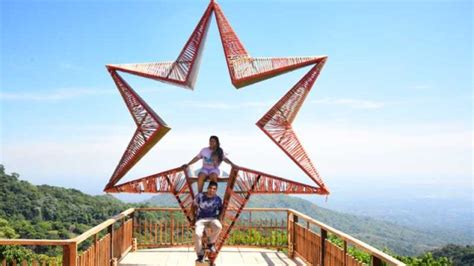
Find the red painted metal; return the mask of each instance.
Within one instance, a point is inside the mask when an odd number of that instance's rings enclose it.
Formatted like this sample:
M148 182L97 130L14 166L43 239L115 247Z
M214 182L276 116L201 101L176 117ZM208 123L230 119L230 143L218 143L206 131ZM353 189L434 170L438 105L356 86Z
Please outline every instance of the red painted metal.
M193 90L197 75L202 52L210 23L213 7L212 1L211 2L188 40L176 60L172 62L142 63L132 64L126 64L108 65L109 68L156 80L191 89Z
M252 194L273 194L277 193L288 194L321 194L320 188L289 180L247 168L234 165L231 170L226 189L223 202L223 229L216 246L219 251L230 233L231 230L249 199ZM169 170L131 181L112 187L105 191L109 193L172 193L175 197L190 223L194 222L194 214L192 211L192 204L194 197L193 190L191 184L191 179L196 177L189 177L186 172L181 168L174 168Z
M290 91L257 122L257 126L263 130L305 173L321 187L320 194L328 194L329 192L311 161L307 155L292 128L291 124L318 76L327 58L326 56L312 57L272 58L251 58L248 53L225 17L218 4L214 3L215 14L228 67L231 78L233 84L238 88L257 82L309 65L315 65Z
M166 124L127 83L116 71L108 69L137 126L137 128L129 144L104 190L106 190L115 185L140 159L166 134L170 129Z
M241 191L249 191L253 194L274 194L278 193L287 194L323 194L324 192L321 188L312 186L294 181L261 172L254 170L242 167L237 167L238 173L236 181L236 185L239 190L234 190L238 193Z
M314 57L290 57L268 58L255 58L251 57L239 39L217 3L214 3L214 7L215 15L225 55L228 68L232 83L237 89L245 86L283 74L296 69L317 63L324 57L322 56Z
M200 58L209 26L211 16L214 11L232 83L235 87L240 88L305 66L314 65L305 76L278 101L256 124L280 148L316 183L318 187L308 185L239 166L233 165L227 183L223 204L223 229L216 244L218 251L222 248L240 214L252 194L272 194L276 193L293 194L313 194L328 195L329 191L306 153L292 128L292 124L326 61L327 56L293 57L265 58L254 58L250 56L228 22L218 4L211 0L204 14L176 60L172 62L134 64L108 65L107 67L119 90L137 125L137 129L129 145L105 189L108 193L173 193L190 224L194 221L193 204L194 195L192 185L195 178L189 177L183 168L176 168L118 185L116 184L170 129L119 75L117 70L193 89L197 74ZM209 258L214 261L217 255Z
M114 186L104 190L108 193L170 193L174 195L187 219L191 224L194 220L194 215L192 207L194 199L194 194L191 183L186 171L179 167L162 172Z
M223 228L216 243L217 250L219 251L222 247L252 194L274 194L278 193L287 194L322 194L321 189L316 187L278 177L250 169L234 165L231 170L223 201L223 211L224 213L222 221Z
M222 224L222 229L220 234L215 244L216 245L217 253L220 251L229 235L231 230L249 199L250 195L249 191L242 191L242 193L235 193L234 189L238 175L238 168L233 166L230 172L229 179L226 189L223 202L223 214L221 222ZM211 261L214 262L215 258L211 257Z
M292 128L292 123L318 76L326 60L324 57L289 91L255 124L278 146L314 181L319 185L322 190L323 194L329 194L328 190L325 186L319 174L306 153Z

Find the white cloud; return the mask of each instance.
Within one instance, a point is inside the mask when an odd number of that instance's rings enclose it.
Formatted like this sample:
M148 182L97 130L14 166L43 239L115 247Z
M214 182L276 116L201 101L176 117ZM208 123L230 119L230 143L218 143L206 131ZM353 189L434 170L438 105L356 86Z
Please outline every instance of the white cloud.
M404 127L369 127L342 126L338 127L323 125L314 126L306 125L295 129L300 140L329 188L362 184L410 184L439 183L442 187L468 185L472 174L471 164L472 154L472 131L455 125L450 126L445 123L442 130L433 130L437 125L423 125ZM129 141L133 130L122 127L106 127L101 133L101 129L83 132L91 135L75 135L65 139L56 141L26 141L19 143L4 143L0 160L9 171L16 171L35 183L44 183L70 186L90 192L93 185L98 193L107 181L113 171ZM228 131L219 133L224 148L234 162L240 165L305 183L312 183L291 160L266 136L255 127L255 131ZM170 132L129 172L123 181L145 176L178 166L190 160L207 143L208 131L204 128L193 127L184 132Z
M387 127L378 127L364 128L360 127L344 128L329 128L322 126L302 127L300 138L314 162L319 169L327 185L336 189L356 186L369 193L371 186L388 187L397 187L406 186L414 188L424 188L426 184L437 185L441 192L447 189L459 191L466 187L472 186L472 148L470 142L471 130L460 128L453 128L449 130L432 131L432 126L418 126L391 128Z
M356 109L378 109L382 108L386 106L386 104L387 103L368 100L357 99L343 98L339 99L331 98L322 98L324 99L320 99L312 101L314 103L318 104L335 105L344 106Z
M63 88L58 90L43 92L0 92L0 100L27 100L38 101L54 101L70 99L86 96L95 95L106 94L114 91L103 89L105 90L86 88Z

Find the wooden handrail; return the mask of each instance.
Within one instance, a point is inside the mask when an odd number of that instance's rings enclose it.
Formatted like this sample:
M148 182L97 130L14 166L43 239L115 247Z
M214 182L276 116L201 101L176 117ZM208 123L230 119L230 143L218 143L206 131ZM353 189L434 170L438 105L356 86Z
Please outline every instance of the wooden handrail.
M143 207L139 208L135 208L136 211L181 211L181 208L175 207Z
M346 241L355 245L359 248L365 251L371 255L375 256L379 258L392 265L404 265L402 262L368 244L357 239L353 237L330 226L318 221L307 215L297 211L293 209L287 209L289 213L291 213L303 219L312 224L316 225L321 228L331 233L336 235L344 241Z
M168 207L164 208L160 207L143 207L141 208L135 208L136 211L181 211L181 208L175 207ZM277 211L286 212L290 210L291 209L285 208L244 208L243 211Z
M278 211L292 213L298 217L307 221L308 223L313 224L323 229L332 234L336 235L343 240L354 245L370 254L370 255L375 256L392 265L403 265L403 263L389 255L364 242L361 241L343 232L321 222L307 215L293 209L287 208L246 208L242 211L250 211L263 212L265 211L280 212ZM180 211L180 208L162 208L157 207L153 208L136 208L137 211Z
M73 243L79 244L88 238L94 235L103 230L117 221L129 215L135 211L134 207L125 211L110 218L102 223L92 228L80 235L76 237L71 239L59 240L32 239L0 239L0 245L23 245L30 246L28 245L41 246L46 246L44 245L53 246L62 246L69 245Z
M55 240L35 239L0 239L0 245L11 245L40 246L46 246L44 245L51 246L63 246L68 245L72 243L74 243L74 241L70 239L66 240Z
M286 212L290 209L286 208L244 208L243 211L277 211Z
M113 234L114 230L113 225L117 222L122 221L122 232L124 232L124 219L135 212L135 208L130 208L92 228L80 235L74 238L65 240L55 240L33 239L0 239L0 245L14 245L37 246L63 246L63 253L62 264L66 266L76 266L81 257L78 255L77 248L79 244L90 237L94 236L96 246L97 244L97 234L104 229L108 229L110 236L110 244L109 248L110 256L110 265L115 265L118 257L114 257L113 249L114 239ZM125 242L119 243L119 248L121 253L126 253L131 249L132 241L128 240L130 247L124 247ZM102 265L104 262L109 265L109 261L102 261ZM118 254L120 259L124 254ZM131 231L129 235L131 239ZM84 252L89 252L88 250Z
M110 232L110 226L130 215L132 215L137 211L163 211L176 212L182 210L179 208L170 208L151 207L147 208L130 208L115 216L92 228L80 235L74 238L65 240L53 240L31 239L0 239L0 245L13 245L42 246L46 245L53 246L63 246L72 250L72 256L76 256L77 245L92 236L96 235L101 231L108 228ZM379 259L391 265L404 265L402 262L367 244L351 236L332 227L314 219L307 215L293 209L285 208L246 208L242 211L257 212L263 212L267 211L278 212L286 212L288 218L291 213L298 221L305 220L306 222L306 228L309 228L309 223L317 226L323 230L335 235L344 241L345 246L349 243L354 245L368 253L375 259ZM288 224L293 221L287 220ZM74 266L74 263L69 264Z
M135 208L130 208L117 215L116 215L100 224L92 228L80 235L75 238L71 239L72 241L77 243L78 244L82 242L88 238L96 234L105 229L109 226L129 215L133 213L135 210Z

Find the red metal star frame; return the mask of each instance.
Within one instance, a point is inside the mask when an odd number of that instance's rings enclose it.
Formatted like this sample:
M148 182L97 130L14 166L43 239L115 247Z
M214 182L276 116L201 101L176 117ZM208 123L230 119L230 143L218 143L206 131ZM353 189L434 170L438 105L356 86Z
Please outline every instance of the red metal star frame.
M188 88L193 89L198 72L199 64L212 13L215 15L232 83L237 89L305 66L314 65L304 77L297 83L255 124L299 166L318 186L311 186L239 166L233 165L228 178L220 178L220 181L228 181L224 198L224 209L223 230L216 245L218 250L220 250L251 194L283 193L288 194L313 194L328 195L329 191L302 146L292 128L292 124L307 95L313 86L327 58L326 56L266 58L255 58L250 56L228 22L218 4L211 1L202 17L176 60L172 62L106 65L136 124L137 128L129 144L104 190L110 193L126 192L131 193L173 193L189 222L195 221L191 206L194 198L192 183L196 181L196 177L190 177L185 170L179 167L118 185L116 184L170 129L166 124L126 82L118 73L120 71Z

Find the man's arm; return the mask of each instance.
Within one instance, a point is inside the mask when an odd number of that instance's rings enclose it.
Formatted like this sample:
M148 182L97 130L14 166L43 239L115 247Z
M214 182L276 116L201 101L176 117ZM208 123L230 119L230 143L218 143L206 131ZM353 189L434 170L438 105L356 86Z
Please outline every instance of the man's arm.
M193 203L191 207L192 212L194 215L194 221L195 223L197 218L199 205L200 197L200 193L198 193L194 199Z
M200 206L199 205L200 195L202 193L198 193L195 197L193 202L193 206L196 207Z

